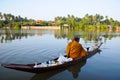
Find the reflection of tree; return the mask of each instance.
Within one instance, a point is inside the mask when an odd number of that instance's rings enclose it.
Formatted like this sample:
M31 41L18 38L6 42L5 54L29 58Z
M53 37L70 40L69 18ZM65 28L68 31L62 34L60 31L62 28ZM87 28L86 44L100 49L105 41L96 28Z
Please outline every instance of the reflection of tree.
M100 35L103 37L105 43L107 40L111 40L113 38L120 37L120 33L105 33Z
M75 36L73 35L79 34L80 36L85 42L86 43L89 41L100 42L98 41L104 40L106 42L107 39L112 39L114 37L120 37L120 33L114 33L116 32L110 33L106 32L108 31L103 32L99 30L86 30L88 31L82 30L78 31L70 30L63 30L59 31L58 33L58 30L55 34L55 38L60 39L64 38L62 39L67 38L67 40L69 40L73 38Z
M0 34L0 39L1 43L11 41L17 39L22 39L23 37L27 38L27 36L31 36L35 34L33 33L30 34L29 32L29 35L27 30L22 31L24 30L2 30Z
M37 30L37 34L35 29L35 31L33 30L1 30L0 33L0 41L1 43L11 41L17 39L28 38L26 37L31 36L36 35L36 34L41 36L45 34L54 34L55 38L60 39L65 39L69 40L73 39L74 35L79 34L80 36L85 42L86 44L88 41L92 41L97 42L103 40L105 42L108 40L110 40L115 37L120 37L120 33L110 32L106 32L108 31L103 32L99 30L77 30L79 31L70 30L64 29L66 30Z
M86 31L88 32L83 32L81 35L81 39L82 37L87 44L87 41L92 41L96 42L101 41L101 33L100 32L90 31Z
M60 39L64 38L62 39L67 38L67 40L69 40L73 38L75 32L72 30L73 31L67 30L62 30L60 31L55 33L55 38Z

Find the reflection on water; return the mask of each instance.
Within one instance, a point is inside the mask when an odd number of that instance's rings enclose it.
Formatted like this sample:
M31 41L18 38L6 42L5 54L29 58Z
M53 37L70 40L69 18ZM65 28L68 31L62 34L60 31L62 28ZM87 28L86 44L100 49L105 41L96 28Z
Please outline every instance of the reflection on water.
M60 69L56 70L49 72L42 73L36 74L30 79L32 80L47 80L53 76L54 76L65 70L66 69Z
M32 80L47 80L52 77L56 75L65 71L66 71L66 69L60 69L56 70L48 72L36 74L30 79ZM75 79L76 79L81 71L81 68L86 64L87 60L85 60L81 62L70 67L69 66L67 70L73 75L74 80ZM64 72L63 75L65 75Z
M67 38L67 40L71 40L74 36L74 35L79 34L83 39L85 42L86 43L89 41L93 41L95 42L102 41L103 38L105 43L107 39L111 39L115 37L120 37L120 33L110 32L106 32L92 31L77 31L63 30L0 30L0 43L11 42L12 40L26 38L30 36L36 36L34 35L41 36L45 34L54 34L54 37L58 39L62 39Z
M71 40L75 34L79 34L81 37L80 43L81 42L84 48L92 45L97 42L102 41L104 44L101 46L102 54L97 54L93 57L87 60L87 65L85 60L84 62L75 65L67 69L57 70L50 72L38 74L26 73L5 68L0 66L0 80L9 80L7 79L14 80L47 80L45 79L54 80L72 80L76 79L81 80L96 80L94 79L101 80L106 80L105 78L109 79L110 80L119 80L120 78L119 76L120 72L119 73L120 69L119 67L120 63L119 61L120 61L119 55L120 56L119 52L120 42L119 44L120 37L120 33L114 32L109 32L91 31L79 31L59 30L0 30L0 63L28 63L41 62L45 61L58 57L61 52L64 53L65 53L65 48L69 40ZM6 77L6 72L9 76ZM85 71L84 69L85 67Z
M68 68L68 72L69 70L72 74L74 79L76 79L81 71L81 68L85 65L87 60L85 60L81 62L80 63L75 65Z

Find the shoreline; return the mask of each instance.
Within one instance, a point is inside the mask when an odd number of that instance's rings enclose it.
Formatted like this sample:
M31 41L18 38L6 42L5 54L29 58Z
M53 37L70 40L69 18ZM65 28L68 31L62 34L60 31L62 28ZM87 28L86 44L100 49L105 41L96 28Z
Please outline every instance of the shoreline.
M21 29L60 29L60 26L22 26Z

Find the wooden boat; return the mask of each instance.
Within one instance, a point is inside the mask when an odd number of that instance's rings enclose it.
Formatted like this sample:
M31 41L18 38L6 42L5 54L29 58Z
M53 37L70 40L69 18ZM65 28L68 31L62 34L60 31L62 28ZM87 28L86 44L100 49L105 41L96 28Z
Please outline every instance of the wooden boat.
M50 60L50 61L54 61L54 65L52 62L51 64L53 65L48 65L48 63L49 61L46 61L47 66L43 66L35 67L35 63L33 64L0 64L3 66L7 68L18 70L23 71L35 73L39 73L46 72L58 69L65 68L66 68L73 65L78 63L92 56L101 50L99 49L102 44L103 43L98 43L100 44L96 44L98 45L94 47L93 50L89 51L88 50L88 55L86 57L82 58L76 59L62 63L57 63L58 61L57 62L58 58L56 58L52 60ZM38 63L38 65L41 65L43 63Z

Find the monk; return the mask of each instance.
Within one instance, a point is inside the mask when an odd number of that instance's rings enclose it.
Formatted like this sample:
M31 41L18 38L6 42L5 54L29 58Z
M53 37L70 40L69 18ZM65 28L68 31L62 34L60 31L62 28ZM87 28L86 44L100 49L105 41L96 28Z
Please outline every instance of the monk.
M86 56L87 54L87 53L79 42L80 38L79 36L75 36L73 40L70 42L68 44L66 48L66 53L67 57L69 57L73 59L82 58Z

